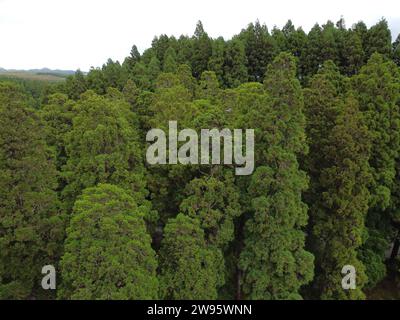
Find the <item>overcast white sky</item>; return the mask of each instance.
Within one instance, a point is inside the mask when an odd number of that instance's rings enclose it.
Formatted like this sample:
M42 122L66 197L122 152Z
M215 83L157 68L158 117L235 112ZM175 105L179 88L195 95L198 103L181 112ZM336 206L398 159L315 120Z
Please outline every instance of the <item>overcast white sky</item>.
M281 28L289 18L297 26L301 26L307 32L315 22L324 23L329 19L336 22L343 14L347 27L360 20L370 25L376 23L382 16L388 20L394 38L400 31L400 0L264 0L141 0L137 1L121 0L0 0L0 67L20 69L37 68L81 69L86 71L92 66L101 66L109 57L122 61L129 53L132 45L136 44L140 51L150 46L153 37L162 33L178 36L182 34L192 35L197 20L201 20L208 34L213 37L221 36L228 38L237 33L249 23L258 19L271 29L275 25Z

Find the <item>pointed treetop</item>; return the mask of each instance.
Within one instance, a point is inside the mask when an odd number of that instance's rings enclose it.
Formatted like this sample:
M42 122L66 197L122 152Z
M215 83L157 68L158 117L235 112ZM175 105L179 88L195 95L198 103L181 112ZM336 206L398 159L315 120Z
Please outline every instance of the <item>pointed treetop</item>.
M196 25L196 30L195 28L194 36L199 39L200 38L204 36L207 36L207 34L204 29L202 22L199 20Z
M140 57L140 54L138 50L136 45L133 45L131 50L130 53L131 58L135 61L139 61Z

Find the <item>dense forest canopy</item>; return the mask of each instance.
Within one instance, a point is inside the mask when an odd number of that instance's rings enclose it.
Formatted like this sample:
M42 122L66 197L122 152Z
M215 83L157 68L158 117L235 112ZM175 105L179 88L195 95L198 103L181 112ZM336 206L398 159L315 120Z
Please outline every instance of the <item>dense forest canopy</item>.
M289 20L282 29L275 27L271 30L258 21L251 23L232 39L210 38L201 22L197 23L193 36L156 36L148 49L141 54L135 45L123 63L110 59L100 68L93 68L87 73L79 71L57 83L0 79L0 299L333 299L400 298L400 53L400 35L394 40L384 18L369 28L362 20L349 28L341 18L337 23L316 24L307 34ZM145 160L147 131L153 128L168 129L168 121L177 121L179 129L252 128L255 132L255 169L250 176L236 176L232 165L150 165ZM40 286L42 266L51 264L57 269L57 290L45 290ZM343 269L351 265L356 271L356 286L350 289L342 287Z

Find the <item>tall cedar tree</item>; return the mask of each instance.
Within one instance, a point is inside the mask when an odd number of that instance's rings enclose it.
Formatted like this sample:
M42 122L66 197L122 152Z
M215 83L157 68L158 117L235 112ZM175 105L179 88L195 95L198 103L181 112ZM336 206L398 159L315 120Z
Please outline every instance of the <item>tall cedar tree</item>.
M247 299L300 299L299 289L303 285L308 283L313 277L313 256L304 249L305 235L302 229L307 223L307 207L302 201L302 192L307 188L307 179L305 173L299 170L297 156L307 151L305 140L305 121L303 113L303 100L300 84L296 78L296 66L292 55L285 53L281 53L268 68L265 81L265 87L271 98L271 117L269 127L269 131L264 133L269 142L263 161L263 166L258 167L253 175L249 190L251 197L252 216L246 224L246 231L243 251L241 255L240 265L244 272L243 285L243 293Z
M315 297L323 299L357 299L364 298L362 288L366 281L365 268L358 258L358 249L363 242L364 222L368 208L369 194L370 171L368 162L370 154L370 139L368 129L363 122L363 117L358 108L358 101L353 97L342 98L339 83L335 83L334 79L341 79L338 71L328 64L320 73L312 78L309 88L305 90L307 128L310 150L306 160L310 176L310 189L306 198L310 206L310 247L316 258L316 274L313 285ZM347 265L351 265L356 268L357 276L357 285L356 290L343 290L341 283L342 278L341 269Z
M243 43L239 40L232 40L227 43L225 53L223 69L224 71L224 82L227 87L236 87L242 83L247 82L248 76L246 65L246 58L245 51Z
M142 149L137 131L138 124L136 115L131 111L128 103L119 99L111 99L103 96L99 96L88 90L75 107L76 114L73 119L73 127L66 137L66 150L68 158L67 163L64 167L63 175L68 183L63 193L67 209L71 209L76 198L85 188L95 186L99 183L108 183L117 185L128 191L139 204L143 204L146 195Z
M208 248L204 238L204 232L200 226L200 221L183 214L179 214L176 218L170 219L164 229L164 236L160 252L160 294L161 298L178 300L183 299L216 299L217 295L218 279L220 276L217 271L221 262L215 250Z
M273 37L270 35L266 25L261 25L257 20L255 24L251 23L246 29L241 32L239 36L244 42L247 63L247 67L250 81L257 81L262 82L265 74L267 65L272 62L277 50L277 45Z
M0 253L0 299L22 299L43 297L44 292L40 285L42 267L49 264L57 265L57 258L61 250L60 244L64 235L63 228L63 221L56 193L52 191L57 187L57 174L52 155L45 142L45 135L42 129L40 120L34 110L27 107L27 101L20 88L10 83L0 83Z
M156 85L155 94L150 105L150 110L152 114L149 123L151 128L162 128L166 133L169 132L169 121L177 121L178 131L183 128L194 128L193 119L196 118L200 111L192 101L192 93L184 84L178 75L170 73L162 73L158 78ZM159 212L162 222L165 223L169 217L175 216L179 209L179 204L183 197L183 190L188 182L193 179L193 171L192 166L188 165L184 166L170 165L154 165L148 168L151 176L149 179L149 187L153 204Z
M198 21L193 38L192 37L193 45L192 56L191 58L193 75L197 78L199 78L202 72L207 70L209 60L212 54L212 44L211 40L206 32L205 32L201 21Z
M392 42L391 33L386 20L383 19L369 29L366 34L365 45L364 51L365 49L367 60L375 53L379 53L386 56L387 58L391 58L392 48Z
M365 116L367 125L372 136L372 146L370 164L373 177L371 189L371 199L367 222L369 230L369 236L363 250L363 259L367 265L367 271L371 286L383 277L385 273L383 264L385 256L385 251L389 249L389 243L393 238L394 231L392 226L393 212L389 209L392 202L392 191L394 187L396 172L396 160L399 156L400 146L400 115L398 102L400 95L400 83L399 70L392 61L387 61L382 55L375 53L361 70L359 74L352 79L353 87L357 91L360 107Z
M54 150L56 158L56 164L57 170L61 170L64 165L66 164L67 158L65 147L65 140L66 134L72 129L72 119L74 115L74 111L75 101L68 99L68 95L57 93L48 97L48 102L40 109L40 115L43 121L46 135L46 143Z
M208 65L208 71L213 71L216 75L218 80L222 85L224 82L223 78L224 68L224 63L225 59L224 55L226 43L224 39L220 37L212 41L212 54L209 60Z
M151 238L147 232L144 220L145 215L136 202L124 189L108 184L100 184L96 187L85 189L75 203L65 243L65 252L61 261L62 286L57 293L61 299L116 299L120 300L145 299L156 299L158 295L158 281L156 277L157 262L155 253L151 246Z

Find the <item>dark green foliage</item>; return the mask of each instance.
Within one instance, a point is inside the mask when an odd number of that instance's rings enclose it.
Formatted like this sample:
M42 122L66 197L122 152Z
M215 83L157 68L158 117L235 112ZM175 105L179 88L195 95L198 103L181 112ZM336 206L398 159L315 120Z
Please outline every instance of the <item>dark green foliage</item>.
M211 56L212 52L212 45L211 40L206 32L205 32L201 21L199 21L196 26L196 27L192 41L193 41L193 46L191 59L192 63L192 67L193 75L198 78L203 71L207 70L209 60Z
M327 60L331 60L338 64L340 63L340 45L339 40L337 35L341 30L336 29L334 24L330 20L324 25L323 25L320 42L321 47L321 51L319 55L322 62Z
M144 170L142 161L143 153L139 140L136 115L130 109L129 104L122 100L112 100L88 91L82 97L75 108L76 114L73 119L73 126L66 138L66 151L68 158L67 164L63 169L63 175L68 184L63 192L67 208L71 208L76 198L83 189L102 183L110 183L122 187L132 194L137 202L141 204L146 194L145 189Z
M191 40L188 36L181 35L177 41L177 62L180 64L184 64L191 65L192 50L192 46L193 44Z
M305 164L310 176L310 187L306 197L310 207L310 232L309 246L316 258L316 274L313 285L313 295L322 299L362 299L364 296L361 290L367 279L365 275L365 268L358 258L358 249L363 242L364 224L369 202L369 196L370 170L368 162L370 154L370 137L354 97L343 97L340 82L345 82L333 65L327 64L322 71L311 79L310 88L305 90L306 111L308 123L307 128L310 150ZM351 265L356 268L357 276L357 285L356 290L343 290L341 283L342 276L341 271L345 265Z
M228 42L226 47L223 68L224 72L223 76L225 85L228 87L236 87L242 83L247 82L248 77L246 65L247 64L244 46L242 42L238 40L233 40Z
M375 53L361 70L359 75L353 78L353 86L357 91L361 109L365 115L366 123L371 134L372 140L371 156L369 161L373 178L371 188L371 200L366 224L369 230L370 236L365 243L363 256L370 261L375 261L375 266L380 260L380 266L370 268L366 270L379 270L370 277L376 282L377 272L382 275L381 270L385 268L383 262L385 251L390 248L375 244L390 242L394 235L392 224L393 215L395 211L391 210L391 204L395 199L392 193L396 175L396 160L399 156L400 146L399 128L400 124L400 117L398 101L400 92L399 71L395 64L391 61L386 61L382 55ZM379 251L375 250L380 247Z
M175 72L177 68L177 63L176 61L177 59L175 51L172 47L169 47L166 51L165 53L163 67L163 71L166 72Z
M147 70L146 65L140 62L139 62L134 65L134 66L130 75L130 79L134 81L137 86L142 89L147 90L151 88L151 80Z
M295 78L296 67L292 56L288 54L280 54L268 68L265 81L265 86L271 97L271 111L272 123L265 124L267 131L263 134L269 142L269 146L262 161L263 165L257 168L251 179L248 191L251 197L251 207L252 217L247 221L244 244L244 248L240 257L240 265L244 273L243 284L243 292L245 297L249 299L300 299L299 289L303 285L308 283L313 277L313 256L304 249L305 235L301 228L307 224L307 207L302 201L300 193L306 189L307 181L305 173L299 170L296 155L303 153L307 150L305 143L305 124L303 112L303 103L300 84Z
M50 263L58 269L62 255L61 274L57 274L58 297L66 299L359 299L375 297L388 281L399 279L397 245L400 238L400 51L399 38L392 44L387 22L383 20L369 28L362 21L347 29L342 17L338 22L317 23L307 34L289 20L282 28L275 27L269 32L266 26L257 21L229 39L209 37L199 21L193 36L156 36L150 47L142 52L134 45L122 64L112 59L86 73L80 71L58 83L50 84L14 79L12 84L0 80L0 298L55 298L54 291L45 291L40 288L41 267ZM248 176L234 176L234 165L152 165L144 159L147 132L153 128L162 128L168 137L168 123L178 121L178 129L194 129L199 135L201 129L255 129L254 172ZM356 289L342 289L342 269L346 264L356 267Z
M239 36L244 43L247 61L247 67L250 81L262 81L264 77L267 65L271 62L276 53L277 46L273 37L269 33L266 25L261 25L258 20L255 24L251 23L245 30L243 30Z
M40 120L35 111L27 106L26 98L19 87L10 83L0 83L0 299L25 299L36 296L43 297L44 293L40 285L41 271L42 267L48 264L56 265L62 247L63 229L63 217L59 208L60 204L54 191L57 186L57 174L52 155L45 142L45 134L42 129Z
M86 91L87 89L87 83L86 79L83 74L80 70L77 70L75 74L73 76L69 76L66 81L65 85L65 89L69 97L70 98L76 100L80 97L80 95Z
M225 40L221 37L212 42L212 54L209 60L208 65L208 70L213 71L216 75L218 79L218 80L221 84L224 83L224 67L225 59L224 55L225 51L225 45L226 47Z
M122 91L123 94L126 101L131 105L132 109L132 111L136 112L137 111L138 103L138 99L141 92L139 88L136 85L130 78L126 83Z
M393 44L393 59L398 66L400 66L400 35L398 35L395 42Z
M206 99L212 102L214 102L218 97L220 92L219 83L217 77L215 73L211 71L206 71L202 73L197 89L197 93L196 97L200 99Z
M382 19L376 24L370 28L367 32L365 40L365 50L367 58L371 57L371 55L375 53L379 53L386 56L387 58L391 57L392 47L392 40L390 31L386 20Z
M194 96L196 90L196 86L197 84L196 80L192 75L192 73L189 65L185 64L180 64L182 65L177 66L176 72L175 72L178 78L181 85L182 85L188 90L192 97Z
M154 87L155 82L157 78L161 71L161 63L159 59L155 56L153 56L150 61L147 68L147 72L150 82L153 86L151 87Z
M303 167L306 169L311 181L309 189L306 193L306 197L307 201L310 205L316 201L319 196L319 185L313 182L320 180L321 168L329 165L325 159L325 155L320 151L328 145L328 140L340 112L341 94L341 86L344 82L344 78L340 74L337 68L332 61L327 61L320 72L311 79L309 87L304 90L305 102L305 112L307 119L307 137L310 150L308 156L303 159Z
M361 115L358 110L358 104L351 96L344 103L342 114L337 118L336 123L330 134L330 140L327 144L326 149L322 149L326 156L326 161L332 165L321 170L320 180L322 193L321 202L313 205L312 212L319 204L321 209L315 209L313 236L318 239L316 245L317 266L322 269L314 281L319 285L321 299L360 299L365 298L362 289L367 280L363 264L358 260L357 250L363 242L362 237L364 229L364 222L368 206L369 197L368 184L370 179L368 162L369 154L369 140L367 128L363 125ZM353 265L357 272L357 285L356 290L343 290L341 283L342 276L339 271L346 265Z
M362 41L359 35L354 31L350 31L346 33L344 41L344 46L342 54L343 62L342 60L343 66L343 72L348 75L353 75L357 73L363 64L364 60L365 53L362 45Z
M41 108L40 115L43 120L46 136L46 141L49 146L53 148L55 153L57 170L61 170L66 163L67 159L65 147L65 140L66 134L72 129L72 119L74 115L74 110L75 103L73 100L69 100L67 95L58 93L48 97L48 103Z
M206 242L223 249L229 242L233 240L234 232L234 227L233 220L241 214L238 192L234 184L234 180L231 174L226 173L226 177L218 178L213 176L205 178L192 180L187 186L185 190L187 196L182 202L180 207L181 212L185 213L191 217L199 219L201 223L201 226L205 233Z
M321 55L320 57L320 53L322 49L321 38L322 40L322 29L317 23L309 32L307 38L307 45L305 50L301 59L301 74L305 77L311 74L315 74L318 70L318 66L323 63L323 59Z
M136 63L140 61L141 57L141 56L136 45L133 45L129 56L126 58L123 64L123 68L124 66L128 71L128 73L131 73Z
M359 75L353 79L353 86L357 91L360 102L360 109L365 112L367 124L372 134L373 142L372 154L370 163L373 171L374 179L372 206L377 206L384 209L390 204L390 190L395 174L395 160L398 155L400 148L399 124L400 118L399 107L397 104L400 94L399 87L400 83L399 72L393 62L387 61L379 54L374 54L369 61L367 65L363 67Z
M204 231L200 228L200 220L180 214L176 218L169 220L164 229L164 237L160 251L160 297L167 299L216 299L217 295L218 279L221 275L217 271L220 264L216 251L208 248L204 239Z
M157 262L155 253L151 247L151 238L147 233L144 218L145 214L132 197L124 190L116 186L105 184L101 184L96 187L85 189L75 203L65 243L65 252L61 261L61 265L63 284L58 293L59 298L66 299L116 299L120 300L143 299L156 299L158 295L158 281L156 277Z
M117 89L122 90L122 89L126 82L128 77L125 69L121 66L119 62L114 62L113 60L109 59L106 64L105 63L102 67L102 73L104 82L104 86L106 89L110 87L117 88Z
M151 54L156 57L160 64L164 65L164 59L166 55L166 51L171 47L173 39L164 34L163 34L158 37L155 37L152 42L152 50ZM146 51L143 55L143 60L146 60L146 53L150 53ZM145 62L149 64L149 61Z
M106 90L106 88L104 76L103 71L99 68L91 68L86 77L87 83L88 88L89 88L98 94L105 94Z

